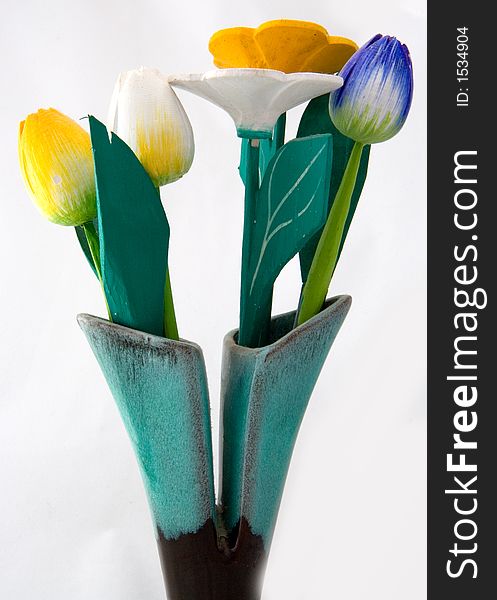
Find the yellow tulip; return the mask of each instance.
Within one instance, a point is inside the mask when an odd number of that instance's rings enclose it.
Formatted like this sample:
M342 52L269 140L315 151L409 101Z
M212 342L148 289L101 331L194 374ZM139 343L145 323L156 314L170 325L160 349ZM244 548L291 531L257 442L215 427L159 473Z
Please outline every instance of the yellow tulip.
M278 70L286 73L301 72L335 73L339 71L359 47L352 40L342 37L329 35L326 29L317 24L304 21L282 19L264 23L257 28L237 27L218 31L210 38L209 49L214 58L215 65L221 68L261 68Z
M96 215L96 196L93 161L90 138L89 134L76 122L53 108L40 110L36 113L29 115L26 120L20 123L18 144L20 167L26 185L40 211L51 221L57 224L75 226L92 220Z

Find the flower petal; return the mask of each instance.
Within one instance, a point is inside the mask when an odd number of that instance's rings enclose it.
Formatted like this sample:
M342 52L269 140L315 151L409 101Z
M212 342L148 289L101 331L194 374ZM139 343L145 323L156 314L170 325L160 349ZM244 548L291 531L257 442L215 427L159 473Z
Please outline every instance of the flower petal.
M20 168L27 187L40 211L51 221L63 225L79 225L93 219L96 215L96 196L90 138L87 132L76 122L54 109L50 108L28 116L20 126L18 144Z
M159 186L175 181L188 171L193 161L194 149L193 133L186 113L175 93L171 88L166 77L157 70L143 67L120 75L116 84L109 111L108 127L117 134L127 145L131 147L155 184Z
M237 27L218 31L212 36L209 42L209 50L214 57L214 64L218 67L223 68L227 68L235 66L242 68L252 67L259 68L266 68L266 62L255 41L253 35L254 29L245 27Z
M192 74L171 76L169 80L171 85L185 89L210 101L228 112L234 121L239 137L258 138L271 138L273 128L279 116L288 110L312 98L329 92L336 89L342 85L342 79L338 76L314 73L298 73L286 74L280 71L265 69L223 69L200 74Z
M408 51L397 39L389 36L376 36L353 56L341 72L344 79L344 86L330 97L330 116L336 127L346 136L363 143L377 143L388 140L399 132L405 121L410 108L413 91L413 83L412 66Z
M357 50L358 46L352 41L346 38L335 36L328 36L328 44L320 47L315 53L307 57L302 64L302 71L310 71L320 73L337 73Z
M256 29L253 34L255 40L265 58L268 67L288 73L302 71L302 66L305 58L313 54L322 47L328 45L327 30L318 25L302 21L280 20L265 23Z
M318 24L304 21L282 19L265 22L257 28L238 27L221 30L215 33L210 40L209 49L213 55L215 65L222 68L265 68L282 71L287 73L308 71L312 72L333 73L339 71L358 47L352 40L337 36L329 36L327 30Z

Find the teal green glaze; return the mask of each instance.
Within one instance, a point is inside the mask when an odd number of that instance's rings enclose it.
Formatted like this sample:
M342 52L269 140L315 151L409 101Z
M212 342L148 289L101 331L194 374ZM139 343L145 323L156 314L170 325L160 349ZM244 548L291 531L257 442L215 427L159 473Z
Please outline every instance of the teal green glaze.
M207 382L202 351L197 345L186 341L175 341L133 330L90 315L79 315L78 320L99 363L120 411L138 460L155 522L167 539L176 539L180 534L196 532L210 517L215 518L215 506L212 461L211 431Z
M329 115L329 94L325 94L310 101L302 117L298 131L298 137L305 137L312 135L328 133L333 135L333 163L332 168L328 210L330 210L343 177L355 141L345 136L337 130ZM351 202L350 209L346 222L339 252L340 255L366 179L370 152L370 145L366 145L363 150L361 161ZM319 240L322 230L321 228L308 242L300 253L301 270L303 284L306 281Z
M225 337L224 345L221 384L221 413L222 417L219 448L219 458L221 466L219 483L222 494L223 517L228 530L231 531L237 523L241 515L241 495L247 419L255 360L256 350L240 346L233 342L233 331Z
M236 342L237 331L230 332L224 340L222 393L223 405L223 430L221 436L223 451L222 474L222 500L227 528L231 530L242 516L246 518L254 534L262 536L267 550L270 545L288 469L298 431L314 386L332 344L350 308L351 300L350 296L339 296L328 301L323 311L299 327L292 329L295 311L271 319L271 344L261 348L252 349L239 346Z
M277 277L287 262L301 250L311 236L326 222L332 158L332 135L325 134L292 140L281 147L271 159L264 176L250 224L252 229L248 247L249 264L242 272L244 293L242 297L240 327L240 345L256 347L264 344L270 318L273 286Z
M162 335L164 330L164 295L169 239L169 226L157 190L132 150L113 133L110 139L108 129L94 117L89 117L96 176L98 224L103 285L112 320L117 323L156 335Z
M250 130L242 128L237 128L237 133L238 137L252 139L267 139L272 137L272 131L262 131Z

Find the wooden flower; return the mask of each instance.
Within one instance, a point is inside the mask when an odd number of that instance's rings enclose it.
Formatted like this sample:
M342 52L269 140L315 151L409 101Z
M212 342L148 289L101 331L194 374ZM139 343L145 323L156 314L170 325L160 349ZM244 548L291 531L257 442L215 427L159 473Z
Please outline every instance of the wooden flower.
M283 19L265 22L257 28L237 27L220 30L210 38L209 49L213 56L215 65L221 68L262 68L278 70L286 73L301 72L335 73L339 71L359 47L352 40L337 36L330 36L325 28L317 24L304 21Z
M363 46L346 65L341 72L345 85L330 96L330 117L339 131L348 137L364 144L376 143L386 141L398 133L404 124L410 109L413 93L413 73L411 60L408 48L394 37L378 34Z
M190 169L194 155L194 138L190 122L184 109L165 76L155 69L142 68L121 73L115 85L108 116L108 127L118 135L134 152L157 187L170 183L179 179Z
M342 85L343 81L340 77L331 74L309 73L299 73L287 74L280 71L265 69L243 69L233 69L215 70L200 74L171 75L169 81L172 86L184 89L203 98L224 109L233 119L239 137L252 138L270 138L277 120L280 115L294 107L315 97L334 91Z
M39 210L51 221L58 224L69 226L81 225L94 219L96 215L96 195L92 154L90 136L78 123L53 108L48 108L29 115L20 123L18 145L20 167L26 186Z

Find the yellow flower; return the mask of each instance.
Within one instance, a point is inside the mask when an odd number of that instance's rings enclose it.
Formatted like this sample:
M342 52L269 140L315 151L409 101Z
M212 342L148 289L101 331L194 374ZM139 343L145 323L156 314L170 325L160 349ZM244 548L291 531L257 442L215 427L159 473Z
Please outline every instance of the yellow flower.
M92 220L96 215L96 196L93 161L90 138L89 134L76 122L54 109L41 109L36 113L30 115L20 124L18 142L19 158L21 171L27 187L40 211L51 221L58 224L76 226Z
M330 36L325 28L314 23L303 21L282 19L264 23L257 28L238 27L220 30L210 38L209 49L214 58L215 65L221 68L262 68L278 70L288 73L303 72L337 73L359 47L351 40L337 36Z

